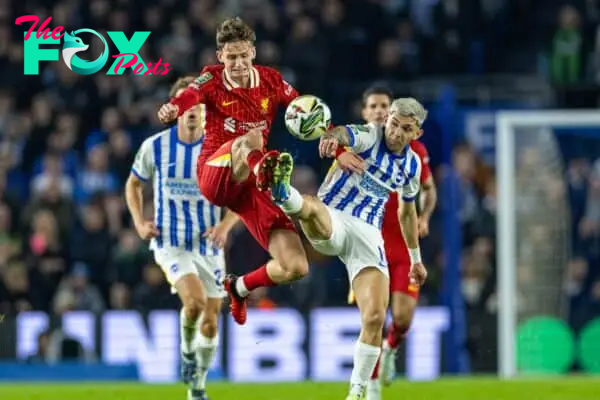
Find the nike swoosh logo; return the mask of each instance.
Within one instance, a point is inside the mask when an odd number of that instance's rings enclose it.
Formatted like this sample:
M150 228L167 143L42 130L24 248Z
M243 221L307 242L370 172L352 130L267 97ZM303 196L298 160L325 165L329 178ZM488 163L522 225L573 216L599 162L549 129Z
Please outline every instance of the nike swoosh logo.
M228 101L230 102L224 101L222 102L222 106L226 107L238 101L235 100L233 101Z

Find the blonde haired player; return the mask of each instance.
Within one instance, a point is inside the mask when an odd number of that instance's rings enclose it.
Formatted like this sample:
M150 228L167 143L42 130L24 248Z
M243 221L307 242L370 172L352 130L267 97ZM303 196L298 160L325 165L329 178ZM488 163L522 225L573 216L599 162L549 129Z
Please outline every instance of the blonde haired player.
M222 220L222 209L209 203L201 194L196 183L197 158L201 150L204 138L202 104L189 109L177 119L177 124L146 139L137 154L125 189L127 204L137 231L143 240L150 239L154 258L181 299L183 306L180 314L181 352L181 372L183 381L188 385L188 400L206 400L205 386L208 370L213 361L218 343L217 325L223 297L227 295L223 285L225 270L224 254L222 249L228 233L237 220L237 216L228 211ZM143 215L143 184L153 179L154 221L146 220ZM171 97L181 93L196 78L180 78L171 89Z
M411 98L400 98L392 103L385 127L374 124L340 126L332 129L323 135L319 148L321 156L333 157L338 146L349 146L355 152L360 154L368 166L363 174L346 171L334 166L319 189L318 197L303 196L289 184L294 162L291 157L282 157L274 171L270 186L273 199L287 215L298 220L311 245L322 254L339 257L346 267L361 315L361 332L354 351L354 364L347 400L359 400L364 398L367 386L381 352L382 335L389 298L389 276L381 229L384 206L391 192L400 192L403 200L398 209L398 215L413 261L410 274L414 284L419 285L424 283L427 273L421 261L418 239L418 224L416 208L414 202L420 187L421 162L418 156L411 150L409 143L421 133L421 126L428 113L419 102Z
M395 366L396 353L400 344L404 339L411 325L419 294L419 287L411 283L408 276L411 264L408 250L401 231L396 213L398 206L398 194L392 193L385 206L382 228L386 257L389 263L390 281L390 305L392 316L392 321L383 344L383 349L380 363L373 374L367 388L366 400L381 400L380 380L385 385L389 385L396 373ZM419 234L421 238L428 235L428 222L435 208L437 198L436 187L429 166L429 157L425 146L417 140L413 140L410 144L411 149L420 157L422 167L421 172L421 191L419 197L421 208L419 216ZM393 99L392 93L387 87L376 86L368 89L363 93L362 100L363 104L362 113L363 119L368 122L383 125ZM346 151L343 146L337 149L337 162L342 169L353 170L361 174L364 169L364 161L354 153ZM354 294L351 289L349 296L349 303L355 303Z

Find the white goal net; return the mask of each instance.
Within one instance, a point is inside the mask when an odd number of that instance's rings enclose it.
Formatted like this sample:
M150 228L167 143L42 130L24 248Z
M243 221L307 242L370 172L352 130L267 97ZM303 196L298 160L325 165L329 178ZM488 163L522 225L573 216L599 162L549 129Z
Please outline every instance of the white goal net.
M577 128L600 127L600 111L585 111L554 110L540 111L499 112L497 116L496 159L498 194L497 234L499 375L508 378L521 374L566 369L572 364L574 340L565 322L568 309L563 289L566 269L570 258L571 218L565 179L565 168L554 130L563 127Z

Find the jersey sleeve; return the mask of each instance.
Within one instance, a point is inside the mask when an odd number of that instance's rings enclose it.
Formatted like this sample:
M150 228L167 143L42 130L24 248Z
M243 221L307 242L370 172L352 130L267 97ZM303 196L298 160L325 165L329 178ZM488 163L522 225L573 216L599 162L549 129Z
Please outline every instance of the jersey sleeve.
M349 137L349 147L354 151L358 153L362 152L372 147L376 143L378 134L377 129L375 126L367 124L357 125L359 124L344 125Z
M402 188L402 197L403 201L408 202L416 201L415 200L420 189L421 183L422 168L420 158L416 157L412 157L410 161L410 166L407 180L405 184Z
M170 103L178 106L178 116L180 116L186 111L197 104L206 102L206 95L208 92L210 87L209 82L213 80L213 76L212 73L203 69L200 75L179 95L171 99Z
M287 107L290 102L295 98L299 96L299 92L289 83L283 78L279 72L278 74L278 98L279 102L283 107Z
M152 144L150 140L145 140L142 144L137 153L131 169L131 173L144 183L151 179L154 173L154 155L152 147Z

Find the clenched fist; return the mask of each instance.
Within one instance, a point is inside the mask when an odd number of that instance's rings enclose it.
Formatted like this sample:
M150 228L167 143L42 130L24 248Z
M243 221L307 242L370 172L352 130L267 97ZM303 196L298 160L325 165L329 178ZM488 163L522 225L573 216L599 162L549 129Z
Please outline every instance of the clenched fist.
M136 224L135 228L137 232L141 239L146 240L152 239L160 234L154 222L150 221L144 221L140 224Z
M418 263L411 266L409 275L411 282L421 286L424 284L427 278L427 271L425 267L422 263Z
M179 107L170 103L165 103L167 104L162 105L159 111L158 112L158 117L161 122L166 124L172 122L177 118L179 109L177 108Z
M321 158L330 157L335 157L336 150L340 142L334 137L325 135L321 137L319 147L319 153Z

